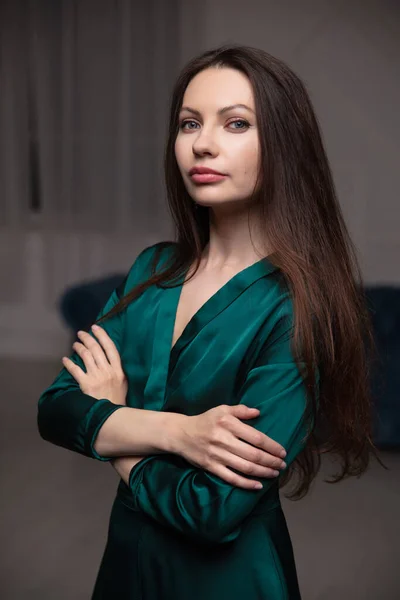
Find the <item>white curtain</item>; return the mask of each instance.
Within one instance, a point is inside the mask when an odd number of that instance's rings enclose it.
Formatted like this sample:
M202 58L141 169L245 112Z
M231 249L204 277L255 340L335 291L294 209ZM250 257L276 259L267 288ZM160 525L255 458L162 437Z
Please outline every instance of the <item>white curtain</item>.
M10 230L33 227L48 231L89 231L115 234L138 230L157 230L166 217L162 175L162 162L171 87L179 66L179 0L1 0L0 10L0 227Z

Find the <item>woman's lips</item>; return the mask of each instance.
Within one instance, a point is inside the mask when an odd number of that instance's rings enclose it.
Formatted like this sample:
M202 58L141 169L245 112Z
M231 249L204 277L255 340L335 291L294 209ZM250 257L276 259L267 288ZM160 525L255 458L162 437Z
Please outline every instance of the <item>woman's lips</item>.
M200 173L196 172L191 175L191 179L196 183L204 184L205 183L213 183L221 181L226 178L226 175L219 174L215 173Z

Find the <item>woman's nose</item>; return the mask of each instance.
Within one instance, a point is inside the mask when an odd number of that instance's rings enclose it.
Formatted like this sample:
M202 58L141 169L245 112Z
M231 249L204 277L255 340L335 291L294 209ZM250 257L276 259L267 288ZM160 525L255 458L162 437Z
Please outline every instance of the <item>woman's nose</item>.
M205 134L203 130L196 138L193 142L193 147L192 145L193 153L198 156L209 155L214 156L218 154L218 149L216 144L212 137L209 134Z

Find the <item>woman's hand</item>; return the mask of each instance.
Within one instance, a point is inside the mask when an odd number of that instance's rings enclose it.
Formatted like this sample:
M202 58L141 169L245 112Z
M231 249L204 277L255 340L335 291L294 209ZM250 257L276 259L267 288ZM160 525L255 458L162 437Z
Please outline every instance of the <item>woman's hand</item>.
M115 404L126 405L126 397L128 389L128 382L122 367L120 356L114 343L103 328L93 325L92 329L99 342L89 334L83 331L78 331L78 336L82 343L76 342L72 346L75 351L82 359L86 368L86 373L69 358L63 357L62 362L65 367L78 383L82 392L98 399L107 399Z
M177 446L177 452L193 465L201 467L225 480L232 485L246 489L261 488L259 482L239 476L232 469L248 475L260 478L271 478L279 475L278 469L284 469L286 465L282 460L286 454L282 446L261 432L250 426L241 422L241 419L250 419L259 416L259 410L240 404L235 406L221 405L213 408L199 415L188 417L180 424L179 442Z

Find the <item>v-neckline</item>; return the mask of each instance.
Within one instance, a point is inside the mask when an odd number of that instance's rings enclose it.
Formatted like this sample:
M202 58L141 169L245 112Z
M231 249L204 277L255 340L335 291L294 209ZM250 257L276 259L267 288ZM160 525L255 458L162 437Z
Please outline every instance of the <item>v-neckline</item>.
M172 319L172 331L170 337L170 354L169 363L171 363L172 359L185 343L186 338L191 338L190 334L202 321L203 315L217 303L221 297L232 289L232 302L252 283L256 281L260 278L277 269L267 258L264 257L238 272L234 275L206 300L193 315L187 323L172 347L171 346L173 338L178 310L184 284L190 267L185 271L178 285L173 288L176 292L174 297L175 302ZM222 304L221 310L216 311L215 316L223 310L230 302Z
M165 403L169 383L180 355L183 350L211 320L215 318L241 295L249 287L259 279L278 269L266 258L261 258L260 260L238 272L217 290L194 314L188 322L172 347L172 343L178 306L184 283L191 267L187 268L173 287L163 287L160 293L160 301L155 323L150 370L144 393L146 405L149 410L160 410Z

